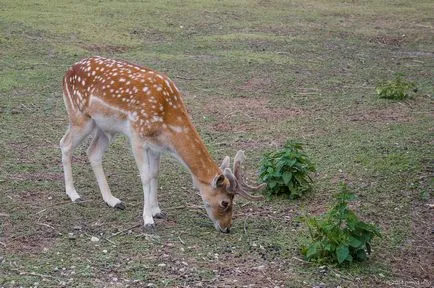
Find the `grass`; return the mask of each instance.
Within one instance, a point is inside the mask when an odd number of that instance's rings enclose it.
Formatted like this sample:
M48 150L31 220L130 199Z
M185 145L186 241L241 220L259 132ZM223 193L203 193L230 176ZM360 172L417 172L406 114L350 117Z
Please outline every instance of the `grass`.
M120 286L141 287L152 284L158 287L247 287L312 287L322 282L329 287L383 287L388 283L433 283L431 229L432 161L434 70L431 1L329 1L321 0L236 2L230 1L145 2L43 1L6 1L0 10L0 222L0 287L111 287ZM262 153L283 145L289 139L299 141L317 166L313 192L298 200L284 200L253 203L237 199L233 232L227 236L216 232L200 207L201 199L191 190L191 177L175 160L164 156L160 178L159 200L169 219L157 221L157 231L151 236L135 225L141 224L142 198L140 180L128 145L122 136L111 145L104 161L112 191L128 205L125 211L110 210L103 202L86 156L84 144L75 151L73 170L78 191L87 201L81 206L69 203L63 190L63 175L58 144L68 124L61 94L61 78L68 67L81 58L95 54L127 60L149 66L169 75L182 91L193 120L217 162L239 149L246 150L249 177L255 178ZM351 206L364 221L377 223L384 237L373 242L373 255L368 262L340 268L330 266L325 269L302 260L299 248L307 236L306 228L295 219L304 213L319 215L328 207L340 181L346 181L359 198ZM404 73L408 79L418 84L418 96L403 102L392 102L375 97L375 86L379 79L388 79L397 73ZM100 242L90 242L91 235L100 238Z

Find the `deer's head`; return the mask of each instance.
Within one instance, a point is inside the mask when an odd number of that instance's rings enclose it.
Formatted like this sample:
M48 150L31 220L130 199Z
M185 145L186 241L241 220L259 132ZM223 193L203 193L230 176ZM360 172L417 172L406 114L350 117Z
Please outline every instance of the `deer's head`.
M229 234L232 223L233 201L235 195L239 195L244 198L255 201L259 201L265 198L262 196L254 196L249 193L250 192L261 190L267 184L263 184L258 186L249 186L244 181L242 173L242 163L245 159L244 152L240 150L237 153L234 160L233 170L229 169L230 163L230 158L226 155L220 167L221 173L214 178L211 184L204 187L199 187L202 192L203 190L202 196L209 218L213 221L214 225L217 230Z

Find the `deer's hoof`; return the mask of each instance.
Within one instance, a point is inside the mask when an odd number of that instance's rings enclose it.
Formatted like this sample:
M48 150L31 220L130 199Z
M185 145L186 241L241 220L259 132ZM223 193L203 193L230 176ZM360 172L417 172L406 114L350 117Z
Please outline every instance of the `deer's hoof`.
M79 197L80 198L75 199L73 202L79 205L83 206L84 204L84 200L83 199Z
M153 223L151 224L146 224L144 225L144 229L148 232L154 232L155 230L155 224Z
M122 201L118 203L113 207L121 210L123 210L127 207L125 205Z
M154 216L154 218L161 219L166 219L167 217L167 213L163 212L158 212L160 213L156 213Z

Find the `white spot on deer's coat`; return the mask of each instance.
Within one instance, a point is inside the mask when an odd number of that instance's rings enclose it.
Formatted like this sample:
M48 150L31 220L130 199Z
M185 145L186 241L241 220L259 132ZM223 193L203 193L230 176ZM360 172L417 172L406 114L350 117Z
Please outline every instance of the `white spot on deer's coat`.
M163 122L163 119L161 117L157 116L153 116L152 121L153 122Z
M169 129L177 133L181 133L185 131L184 127L171 125L168 125Z
M128 115L130 120L134 122L136 122L138 119L137 112L135 111L131 113L128 114L130 115Z

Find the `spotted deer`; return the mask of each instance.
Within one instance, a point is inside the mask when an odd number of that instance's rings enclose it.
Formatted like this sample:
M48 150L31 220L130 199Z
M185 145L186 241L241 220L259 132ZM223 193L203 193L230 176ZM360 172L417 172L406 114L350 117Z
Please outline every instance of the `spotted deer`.
M103 199L109 206L121 209L125 208L124 203L112 195L105 176L102 165L103 154L115 136L121 132L129 138L136 163L139 170L144 192L143 220L145 228L155 228L153 217L158 218L164 215L160 209L157 199L158 179L161 153L167 152L176 158L191 172L194 184L199 190L208 215L217 230L228 233L232 223L233 199L237 194L251 200L262 200L262 196L253 196L249 192L260 190L263 186L249 186L244 182L241 168L245 153L240 150L235 156L233 169L230 169L230 159L227 155L220 166L215 163L191 121L185 107L179 91L173 82L167 76L147 68L126 62L96 56L82 60L71 67L63 78L63 97L70 122L68 130L60 142L64 172L66 193L73 202L80 201L80 197L74 188L71 164L73 150L93 131L94 136L87 151L88 157L100 189Z

